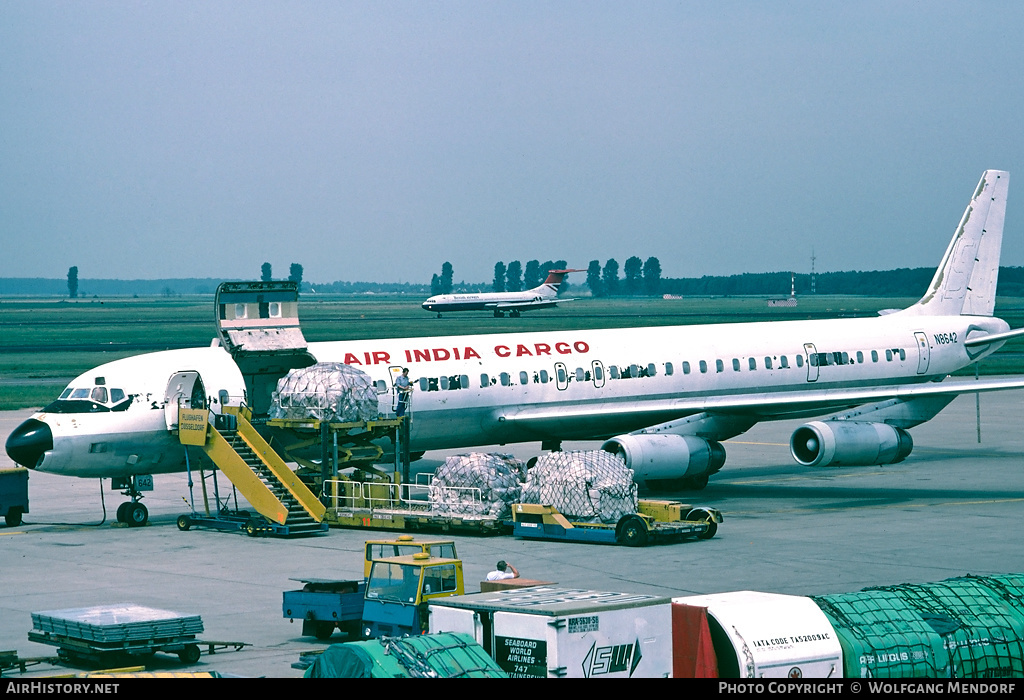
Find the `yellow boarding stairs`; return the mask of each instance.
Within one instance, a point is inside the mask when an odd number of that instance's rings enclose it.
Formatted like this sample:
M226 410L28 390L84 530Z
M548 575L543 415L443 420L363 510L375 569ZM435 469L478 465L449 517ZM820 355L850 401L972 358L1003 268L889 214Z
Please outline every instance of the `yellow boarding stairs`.
M326 508L260 435L248 420L245 409L225 406L224 413L234 415L237 427L217 429L210 422L209 409L191 409L182 407L179 411L179 439L182 444L200 446L214 463L258 513L280 528L272 528L281 534L303 534L326 531L328 526L323 521Z

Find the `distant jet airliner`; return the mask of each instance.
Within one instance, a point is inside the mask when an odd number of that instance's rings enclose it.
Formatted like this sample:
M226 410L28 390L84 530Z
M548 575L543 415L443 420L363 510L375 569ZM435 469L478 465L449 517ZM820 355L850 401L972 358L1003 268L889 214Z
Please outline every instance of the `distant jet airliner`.
M37 470L81 477L130 477L185 469L185 452L176 435L179 406L209 407L213 413L245 403L258 416L267 414L277 380L290 368L321 362L342 362L364 370L377 386L381 413L391 412L393 377L409 366L414 386L410 440L412 452L533 441L551 446L561 440L601 439L605 450L620 454L642 485L702 489L726 461L722 441L741 434L760 421L825 416L797 427L789 441L794 460L808 466L891 464L906 459L914 445L907 430L931 419L959 394L1024 388L1020 376L951 381L947 375L973 364L1024 332L993 316L1008 183L1007 172L986 171L980 181L923 298L906 309L868 318L768 322L306 343L299 332L295 288L290 297L259 293L259 305L218 303L222 342L212 347L145 354L104 364L77 377L57 400L13 430L5 445L13 461ZM132 489L127 519L135 525L146 519L137 490ZM270 333L260 327L276 317L282 322Z
M558 291L565 274L583 270L567 270L551 270L543 284L530 290L515 292L473 293L437 295L429 298L421 305L423 309L437 313L439 318L442 312L478 310L493 310L494 317L503 317L506 311L512 317L519 317L522 311L553 307L560 301L570 301L567 299L557 300Z

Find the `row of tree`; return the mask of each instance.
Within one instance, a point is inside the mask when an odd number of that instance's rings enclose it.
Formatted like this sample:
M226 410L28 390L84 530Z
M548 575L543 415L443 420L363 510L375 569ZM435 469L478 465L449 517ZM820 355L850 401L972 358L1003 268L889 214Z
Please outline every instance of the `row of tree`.
M685 296L786 295L793 285L798 296L813 293L829 295L912 296L923 294L935 272L933 268L903 268L885 271L851 271L818 273L814 276L785 272L761 273L693 278L662 278L658 258L649 258L645 264L634 257L626 261L625 278L620 279L618 262L610 258L603 268L598 261L590 261L586 283L593 296L649 295L669 294ZM89 294L177 294L174 289L186 289L186 293L203 294L213 292L220 279L114 280L87 279ZM385 293L426 294L425 284L395 283L345 282L316 283L316 291L339 293ZM56 279L1 278L0 294L60 294L61 281ZM516 289L518 261L495 264L495 280L491 283L459 283L459 291L478 292ZM997 295L1010 297L1024 297L1024 267L1000 267ZM535 271L531 260L517 288L530 288L541 283L549 270L565 268L565 261L546 262ZM445 262L441 275L434 275L430 289L431 294L450 293L453 289L451 263ZM78 298L81 293L78 266L68 269L66 284L68 298ZM301 283L303 272L301 265L292 264L289 279ZM271 270L269 263L263 265L262 280L271 280Z
M550 270L561 270L567 268L567 262L563 260L553 261L548 260L541 264L538 260L529 260L524 269L517 259L506 264L500 261L495 264L492 291L497 292L514 292L532 289L542 284L547 277ZM568 287L567 281L562 288L564 289Z
M291 263L288 280L296 282L301 285L303 274L303 265L296 263ZM268 262L264 262L261 267L261 281L273 281L272 270L272 265Z
M626 260L623 269L624 277L619 279L619 263L614 259L608 259L603 268L598 260L591 261L588 268L586 283L594 297L620 296L656 296L662 294L661 262L655 257L649 257L645 262L635 255Z

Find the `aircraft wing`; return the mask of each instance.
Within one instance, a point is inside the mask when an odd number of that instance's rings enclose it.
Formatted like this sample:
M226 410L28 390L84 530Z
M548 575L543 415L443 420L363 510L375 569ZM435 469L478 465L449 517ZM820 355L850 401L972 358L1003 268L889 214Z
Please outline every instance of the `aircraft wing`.
M650 425L703 412L750 416L762 421L817 414L886 399L910 399L919 397L995 391L1024 388L1024 375L975 380L967 379L953 379L940 382L856 388L810 389L802 391L768 392L655 399L648 401L608 402L580 406L569 403L555 406L509 408L499 417L500 421L512 423L543 432L555 430L589 420L598 426L605 419L631 417L636 419L638 426Z

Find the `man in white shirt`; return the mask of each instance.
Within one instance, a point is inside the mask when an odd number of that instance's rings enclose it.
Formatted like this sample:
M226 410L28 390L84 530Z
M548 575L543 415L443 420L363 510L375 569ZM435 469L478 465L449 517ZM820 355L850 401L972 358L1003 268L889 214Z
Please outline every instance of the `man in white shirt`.
M409 401L412 389L408 374L408 368L403 368L402 373L395 381L395 387L397 391L397 397L396 416L401 418L405 414Z
M493 581L516 578L519 578L519 573L514 566L507 564L504 560L497 562L497 569L487 574L486 580Z

